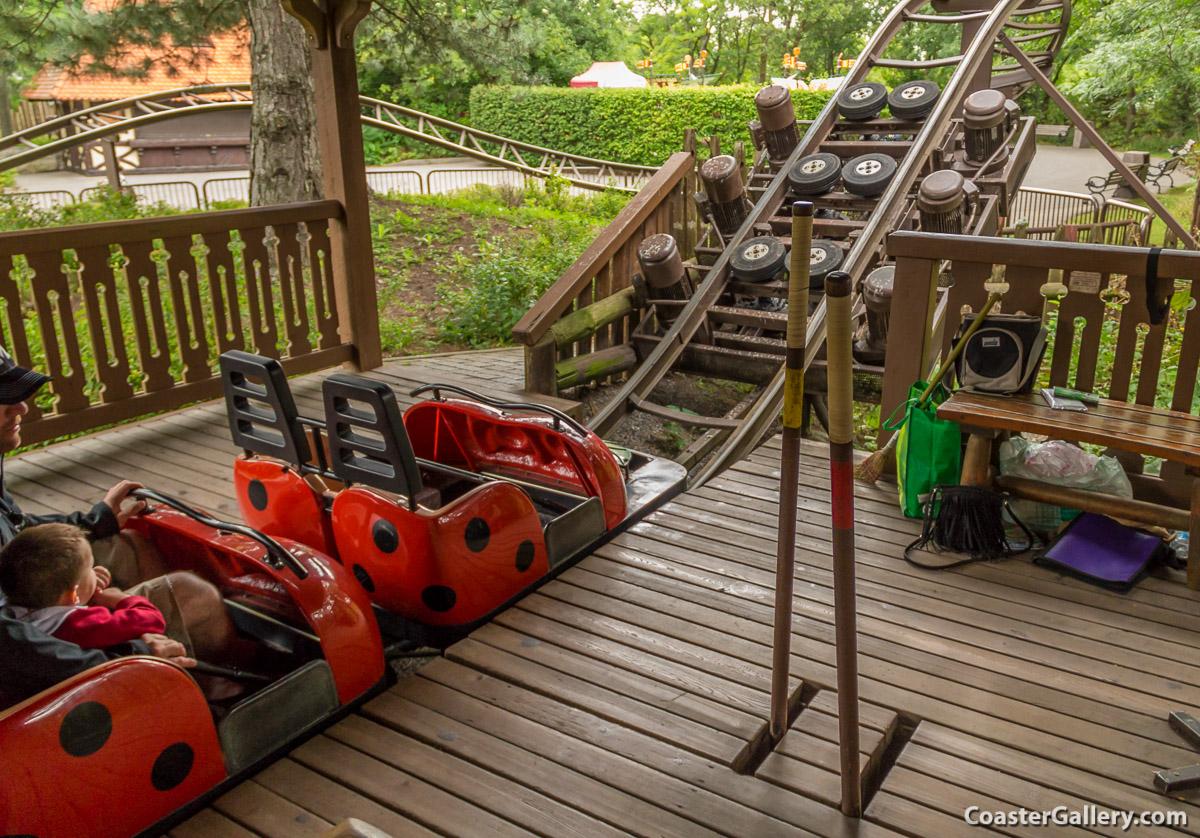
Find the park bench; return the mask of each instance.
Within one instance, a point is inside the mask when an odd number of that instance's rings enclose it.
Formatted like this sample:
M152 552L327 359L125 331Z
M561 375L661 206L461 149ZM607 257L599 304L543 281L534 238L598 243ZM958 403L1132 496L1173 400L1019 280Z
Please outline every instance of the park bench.
M1162 191L1160 180L1165 177L1173 188L1173 174L1193 148L1196 141L1189 139L1183 146L1171 149L1171 157L1158 163L1150 165L1147 172L1146 182L1153 183L1158 191Z
M1200 537L1200 420L1193 409L1200 358L1200 312L1192 310L1151 325L1145 249L1074 244L1058 246L1047 267L1062 265L1064 291L1055 322L1048 382L1105 397L1084 412L1051 410L1038 395L998 396L959 391L940 407L937 416L958 422L968 437L961 482L968 485L990 484L994 442L1012 433L1037 434L1072 442L1104 445L1122 462L1134 487L1134 500L1002 476L995 484L1016 496L1189 532L1192 539ZM1160 276L1153 284L1159 305L1178 289L1200 294L1200 264L1194 259L1167 262L1163 255L1158 261ZM1051 292L1044 272L1018 268L1009 262L1005 275L1021 284L1005 294L1007 305L1038 313L1045 307L1039 295ZM1156 407L1161 375L1172 363L1163 357L1169 329L1178 337L1179 353L1169 410ZM1102 347L1100 323L1105 319L1116 320L1116 347ZM1200 553L1194 553L1188 567L1188 585L1200 590ZM1143 473L1146 456L1164 460L1159 478ZM1107 392L1096 392L1105 371L1110 372Z
M1040 123L1035 126L1035 135L1039 137L1050 137L1064 141L1066 140L1070 129L1070 125L1062 125L1042 124Z
M1125 183L1124 175L1114 169L1105 177L1098 175L1088 179L1086 186L1092 194L1100 194L1110 188L1119 186ZM1139 180L1146 182L1149 164L1141 164L1132 170Z

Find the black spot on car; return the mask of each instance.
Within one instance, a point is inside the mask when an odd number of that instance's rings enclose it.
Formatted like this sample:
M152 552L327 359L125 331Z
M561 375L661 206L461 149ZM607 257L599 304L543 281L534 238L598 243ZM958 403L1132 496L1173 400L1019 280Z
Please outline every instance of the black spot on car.
M75 757L85 757L97 752L101 749L111 736L113 723L110 711L101 703L94 701L86 701L73 708L64 716L59 732L60 744L66 753Z
M392 523L381 518L372 526L372 537L376 546L381 552L389 554L395 551L399 545L398 532Z
M465 543L469 550L476 553L480 552L486 548L490 539L490 529L487 523L484 519L477 517L471 520L467 525L465 531Z
M366 570L360 565L356 563L352 567L352 571L355 577L365 590L369 593L374 593L375 587L372 578Z
M431 610L437 612L445 612L454 607L457 598L455 591L446 586L438 585L432 585L425 588L421 595L423 603Z
M247 489L248 498L252 506L259 511L266 511L268 504L268 493L262 481L257 479L252 479L249 483Z
M532 541L527 539L522 542L517 549L515 565L518 572L524 572L530 568L533 562L535 555L535 546Z
M167 791L173 789L182 783L190 773L194 760L194 750L184 742L177 742L165 748L155 760L151 773L151 781L154 788L159 791Z

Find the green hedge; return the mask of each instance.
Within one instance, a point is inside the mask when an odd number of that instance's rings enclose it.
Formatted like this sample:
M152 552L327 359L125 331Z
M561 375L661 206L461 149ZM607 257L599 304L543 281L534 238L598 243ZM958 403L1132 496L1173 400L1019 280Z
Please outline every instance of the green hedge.
M753 98L759 85L742 85L710 87L623 89L480 86L473 88L470 95L471 124L478 129L525 142L580 155L644 165L660 165L672 153L681 149L684 129L694 128L699 140L715 135L720 137L723 150L730 151L735 140L749 141L747 123L756 116ZM827 92L792 91L798 119L815 118L831 94Z

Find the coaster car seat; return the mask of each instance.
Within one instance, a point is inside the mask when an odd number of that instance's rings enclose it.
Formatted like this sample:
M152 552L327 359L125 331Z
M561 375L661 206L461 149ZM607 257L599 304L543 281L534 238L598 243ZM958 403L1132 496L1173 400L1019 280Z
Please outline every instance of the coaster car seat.
M289 656L275 651L275 658L286 663L268 685L245 694L216 722L196 682L181 667L160 658L133 656L108 661L0 711L0 778L0 835L124 838L165 822L173 811L220 786L224 787L379 684L386 672L380 635L366 598L340 565L298 543L267 538L241 525L220 522L167 496L141 492L156 505L126 526L152 540L175 570L192 570L220 587L232 614L239 577L258 576L285 607L260 623L311 639L310 646ZM256 639L249 609L234 615L243 638Z
M564 415L543 406L494 402L446 384L417 389L412 395L434 390L435 399L412 406L402 417L393 391L385 383L338 373L323 382L324 422L299 417L278 361L232 351L220 358L233 441L247 451L235 466L235 482L244 519L265 532L297 538L337 555L379 608L425 626L450 627L470 625L504 605L626 518L625 484L620 464L598 436ZM459 393L476 400L443 400L442 391Z

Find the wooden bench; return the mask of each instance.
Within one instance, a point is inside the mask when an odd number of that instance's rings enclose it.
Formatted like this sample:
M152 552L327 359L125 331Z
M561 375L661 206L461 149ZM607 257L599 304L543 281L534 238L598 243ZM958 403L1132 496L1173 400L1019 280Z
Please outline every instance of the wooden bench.
M1150 310L1181 291L1200 299L1200 252L1164 249L1157 258L1157 282L1147 283L1148 250L1113 245L940 235L901 231L888 236L887 251L896 261L896 293L892 300L890 345L904 346L904 353L888 352L880 411L886 416L905 400L912 381L925 379L939 358L948 354L962 310L980 311L995 275L1004 276L1002 310L1044 316L1054 329L1046 355L1049 384L1092 393L1109 400L1083 414L1049 410L1038 397L1006 398L959 394L949 401L941 414L970 426L965 481L979 483L989 479L985 467L995 438L1000 432L1026 431L1112 447L1128 473L1135 499L1160 508L1135 507L1131 519L1152 511L1160 523L1195 532L1200 506L1195 480L1200 461L1200 306L1177 310L1153 325ZM1144 473L1144 455L1164 457L1159 475ZM1189 584L1200 590L1200 556L1198 552L1189 567ZM950 260L955 282L948 288L940 287L943 260ZM1045 295L1054 295L1057 311L1051 311Z
M1186 475L1191 478L1190 510L1139 500L1080 490L1067 490L1040 481L1002 476L995 481L997 486L1015 496L1109 515L1151 525L1189 531L1190 540L1200 539L1200 416L1111 400L1088 406L1088 412L1051 410L1039 395L1002 397L960 391L938 408L938 417L958 422L969 435L961 482L967 485L989 485L993 443L1001 432L1033 433L1074 442L1094 443L1137 455L1163 458L1183 465ZM1188 566L1189 587L1200 588L1200 555L1190 555Z
M1071 126L1066 125L1060 125L1042 124L1040 123L1035 126L1035 135L1039 137L1050 137L1066 141Z

